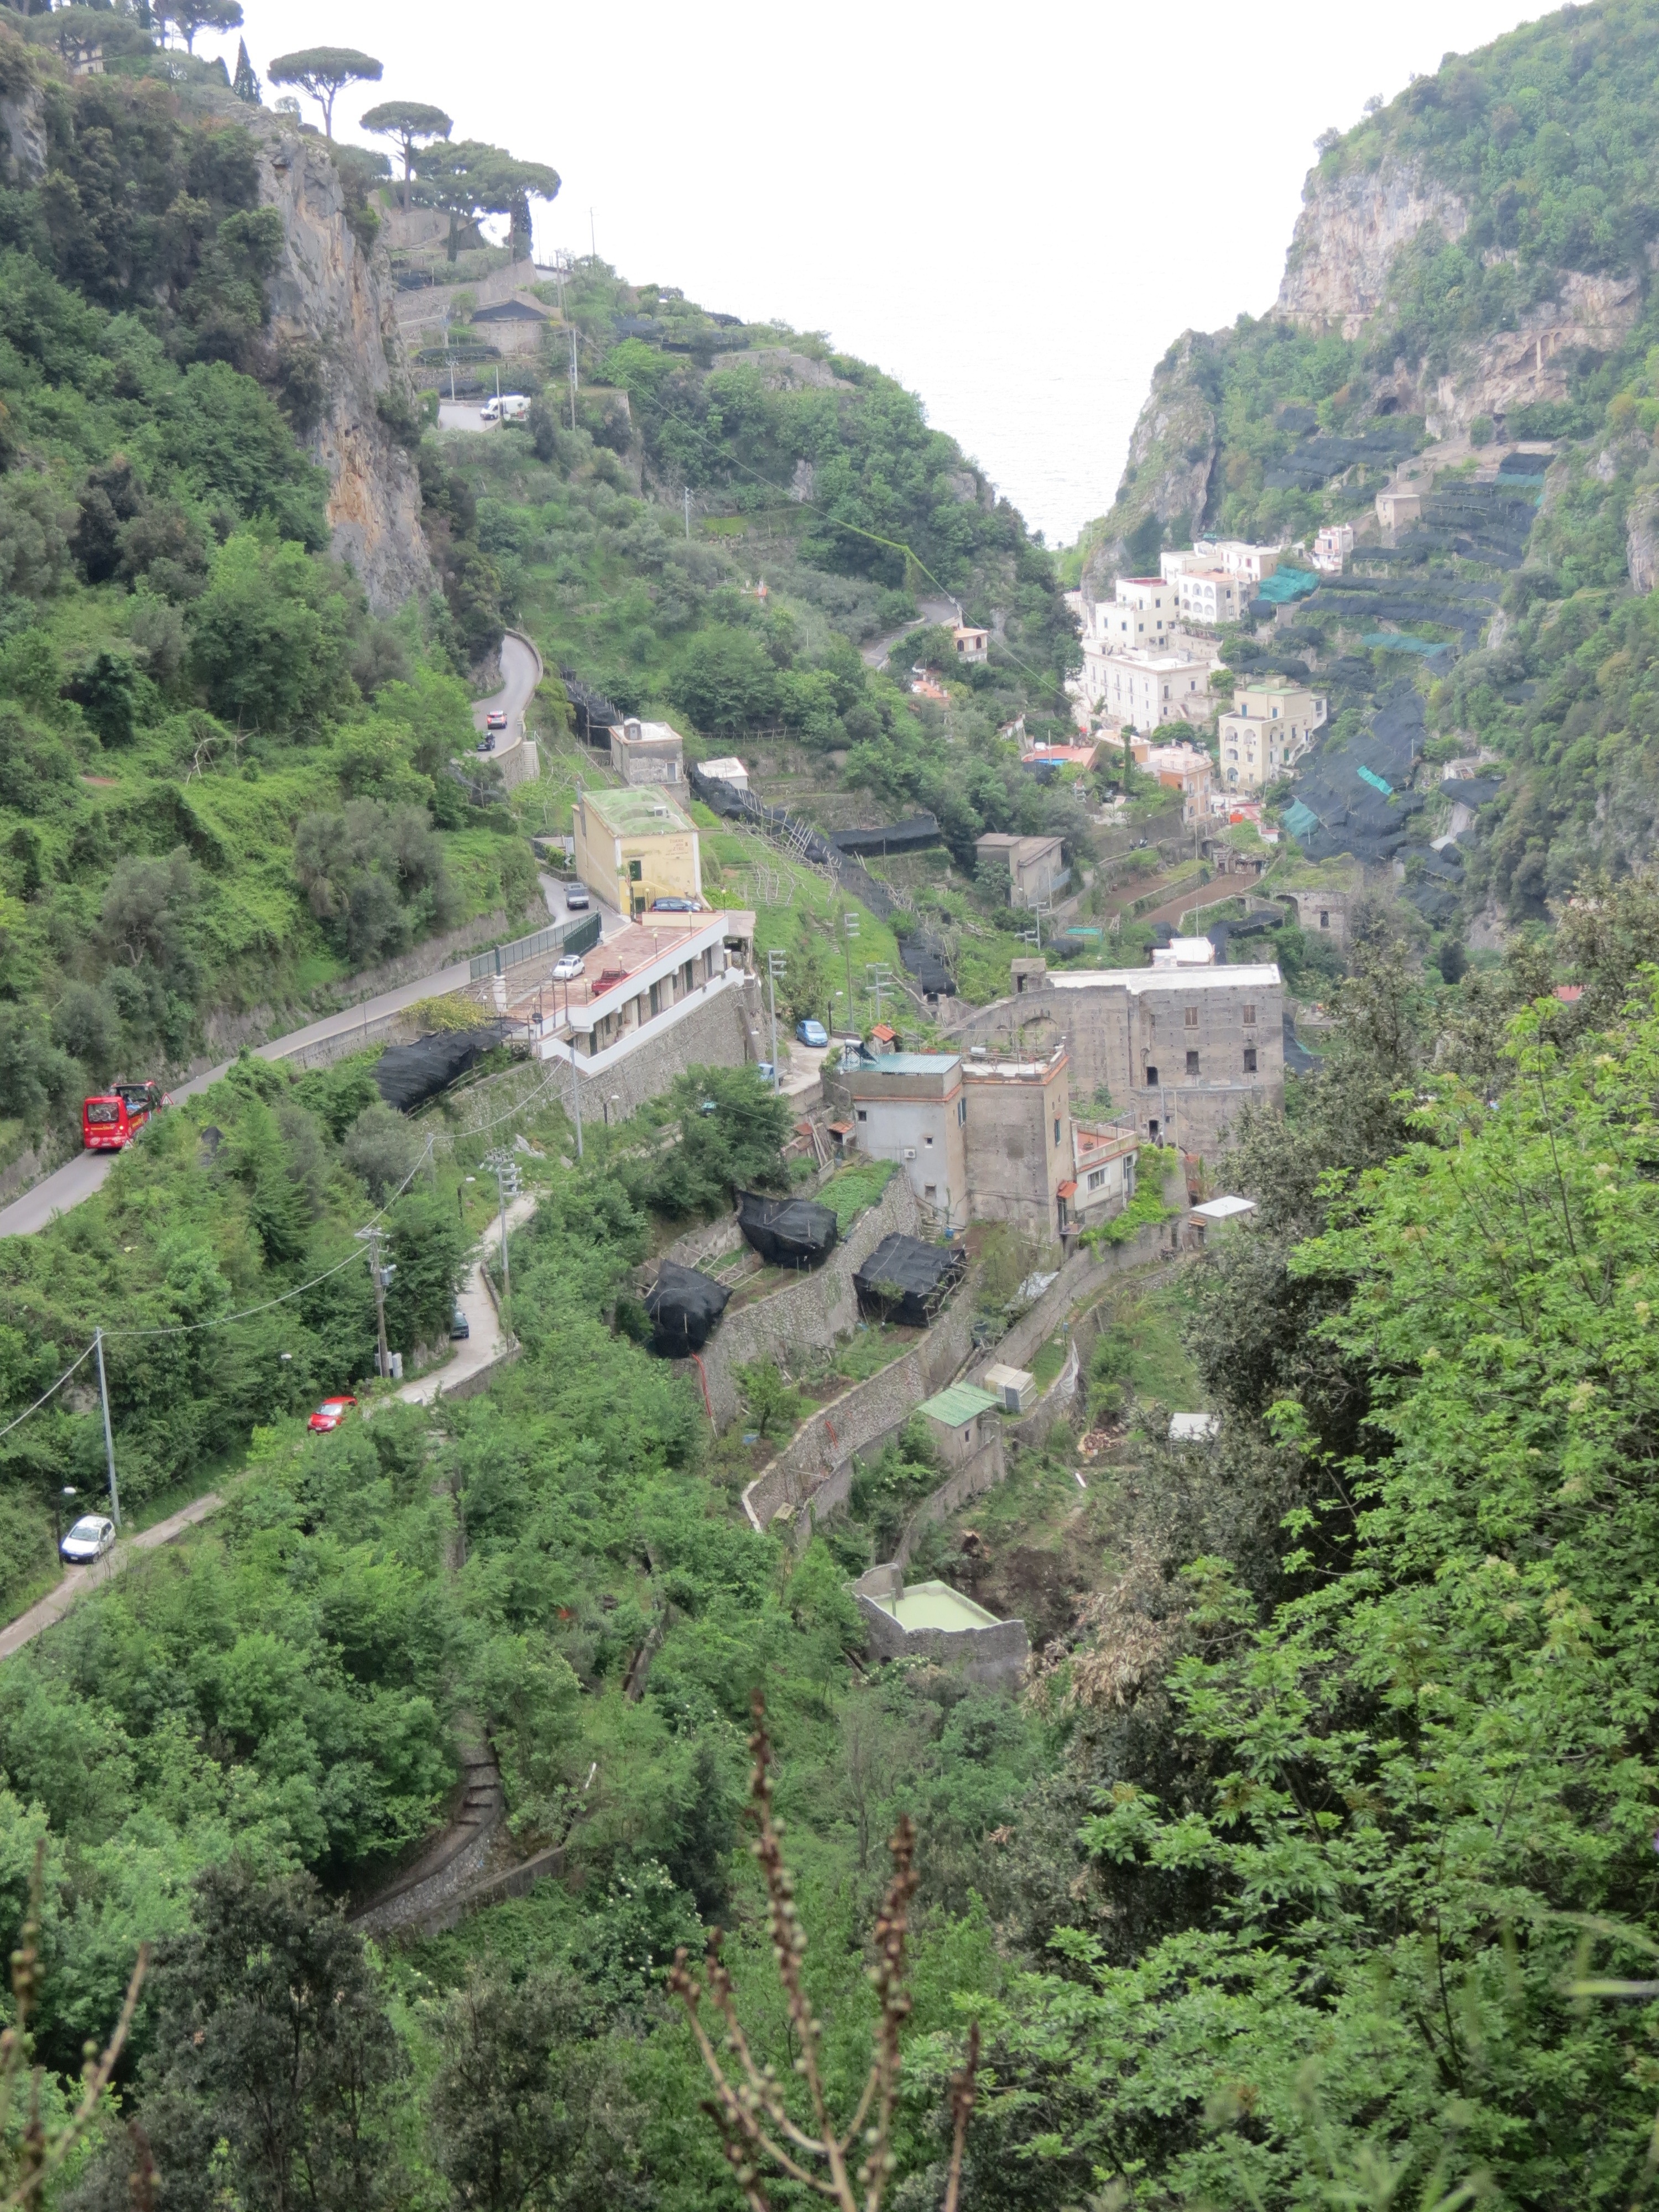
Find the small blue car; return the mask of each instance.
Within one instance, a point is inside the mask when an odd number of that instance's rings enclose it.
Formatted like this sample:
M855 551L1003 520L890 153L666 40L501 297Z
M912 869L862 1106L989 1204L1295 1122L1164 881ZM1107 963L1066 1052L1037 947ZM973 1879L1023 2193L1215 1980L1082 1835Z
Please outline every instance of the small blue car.
M824 1025L814 1019L805 1018L798 1022L795 1032L796 1040L811 1048L823 1048L828 1046L829 1039Z

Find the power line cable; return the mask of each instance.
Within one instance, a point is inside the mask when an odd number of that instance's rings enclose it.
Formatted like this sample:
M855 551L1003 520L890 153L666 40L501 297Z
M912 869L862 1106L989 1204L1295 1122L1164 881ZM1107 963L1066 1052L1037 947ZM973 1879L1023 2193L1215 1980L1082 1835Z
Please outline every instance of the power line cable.
M89 1345L33 1404L0 1430L0 1439L3 1437L40 1410L86 1359L92 1356L96 1345Z

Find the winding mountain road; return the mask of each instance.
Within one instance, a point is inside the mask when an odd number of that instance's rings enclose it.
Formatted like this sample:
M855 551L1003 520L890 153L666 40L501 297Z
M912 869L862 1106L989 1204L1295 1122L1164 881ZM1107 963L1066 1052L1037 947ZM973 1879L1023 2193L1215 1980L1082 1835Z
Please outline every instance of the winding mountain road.
M272 1061L286 1058L424 1000L461 988L470 980L470 962L465 956L409 982L253 1048L258 1056ZM0 1210L0 1236L33 1234L92 1195L106 1180L117 1155L82 1152ZM477 702L473 710L474 725L482 732L489 712L506 711L509 725L494 757L523 743L525 710L542 673L537 655L527 641L509 633L502 642L503 686L493 696ZM175 1100L198 1096L227 1074L233 1062L227 1059L172 1089ZM569 919L561 898L547 902L555 919Z

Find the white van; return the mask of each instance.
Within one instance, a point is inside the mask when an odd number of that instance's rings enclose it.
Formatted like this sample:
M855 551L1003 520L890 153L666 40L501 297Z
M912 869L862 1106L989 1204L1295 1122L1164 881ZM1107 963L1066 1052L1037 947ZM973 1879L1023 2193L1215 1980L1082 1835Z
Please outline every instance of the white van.
M502 395L488 402L480 409L480 419L486 423L520 422L527 418L531 404L529 398L522 395Z

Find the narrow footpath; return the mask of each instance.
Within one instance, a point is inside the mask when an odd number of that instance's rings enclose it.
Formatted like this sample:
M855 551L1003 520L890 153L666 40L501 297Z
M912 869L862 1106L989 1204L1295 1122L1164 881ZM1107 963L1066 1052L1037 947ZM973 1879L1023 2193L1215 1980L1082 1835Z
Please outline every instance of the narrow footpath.
M224 1502L216 1493L206 1493L167 1519L131 1537L120 1540L114 1549L94 1567L67 1569L63 1581L38 1603L0 1631L0 1661L9 1657L65 1615L86 1592L106 1583L126 1568L138 1554L161 1547L210 1516Z

